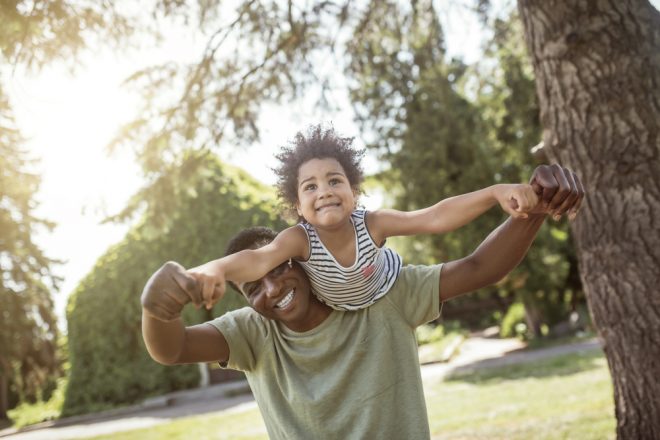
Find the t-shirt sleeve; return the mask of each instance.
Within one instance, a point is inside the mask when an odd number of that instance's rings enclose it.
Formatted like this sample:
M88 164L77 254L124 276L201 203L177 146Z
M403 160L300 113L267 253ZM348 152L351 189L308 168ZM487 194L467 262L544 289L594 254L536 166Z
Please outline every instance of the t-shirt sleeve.
M216 328L225 338L229 347L230 354L227 363L219 364L224 368L229 368L244 371L249 371L254 369L258 361L259 350L266 346L265 342L268 337L269 327L265 319L249 307L246 307L241 309L229 312L209 322L209 324Z
M408 323L413 327L426 323L439 317L440 313L439 287L442 264L430 266L408 265L403 267L397 280L384 299L390 301Z

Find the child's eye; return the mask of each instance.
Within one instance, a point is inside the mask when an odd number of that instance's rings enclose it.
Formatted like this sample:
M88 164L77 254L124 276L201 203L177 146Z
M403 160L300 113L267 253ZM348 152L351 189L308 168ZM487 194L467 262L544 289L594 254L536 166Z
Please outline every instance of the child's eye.
M309 184L310 185L306 185L304 188L305 191L311 190L315 190L316 189L316 185L314 184Z
M333 186L338 184L341 183L341 180L336 178L329 180L330 185L334 185Z

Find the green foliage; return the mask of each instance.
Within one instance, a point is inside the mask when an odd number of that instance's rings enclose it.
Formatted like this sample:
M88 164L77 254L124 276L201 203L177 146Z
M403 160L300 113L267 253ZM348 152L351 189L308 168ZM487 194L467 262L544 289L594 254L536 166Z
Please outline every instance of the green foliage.
M56 387L49 399L45 400L40 398L35 403L23 402L13 409L8 412L9 417L12 421L14 427L17 428L45 421L57 419L60 415L64 401L64 395L67 384L67 377L62 377L57 380Z
M459 91L466 67L458 60L447 62L445 58L443 32L432 1L422 1L407 5L397 2L380 2L361 24L359 33L348 47L351 62L348 73L351 79L351 97L365 136L374 140L366 146L377 152L389 166L389 170L380 174L395 207L406 211L429 206L447 197L472 191L493 183L490 161L483 144L484 133L477 109ZM413 263L428 263L459 258L470 252L483 236L484 227L481 221L464 227L460 235L448 234L397 241L397 248L410 257L407 261Z
M21 146L23 140L15 126L8 101L0 89L0 348L0 368L1 384L8 384L9 390L0 390L0 395L8 391L9 402L0 402L0 419L4 418L6 409L21 401L34 401L51 386L60 370L55 350L58 333L51 292L57 289L58 279L52 272L52 267L56 262L46 256L33 240L34 233L52 228L53 224L34 215L36 205L35 197L40 181L39 176L29 172L32 162Z
M9 64L38 69L49 63L58 60L70 62L84 49L91 46L97 48L101 44L105 45L122 41L132 33L134 26L130 18L119 13L112 2L98 2L91 0L52 0L45 2L20 0L0 3L0 60Z
M222 141L233 144L250 143L260 138L257 121L261 107L266 102L283 102L300 97L310 84L323 82L321 71L314 68L314 61L321 52L328 52L336 38L337 28L328 25L328 21L339 24L347 11L330 2L311 2L286 5L278 1L243 1L229 5L216 1L200 2L192 1L160 2L156 7L157 13L176 18L182 18L208 39L205 48L199 55L199 61L191 64L166 63L149 67L134 73L126 82L143 96L143 105L139 118L125 125L111 144L112 149L120 144L138 148L140 161L146 174L158 173L163 162L167 162L166 152L221 146Z
M461 344L467 335L467 331L463 329L458 321L447 321L440 324L425 324L416 328L415 331L417 341L419 348L418 353L420 364L439 362L447 362L458 353Z
M47 258L32 241L36 231L52 229L52 224L33 215L36 204L34 197L40 182L39 176L30 172L31 162L21 147L23 140L13 120L11 105L4 92L1 81L9 70L21 69L35 71L55 61L63 61L73 68L78 54L86 48L124 41L132 29L131 20L115 10L113 2L96 2L92 0L52 0L47 2L20 0L0 3L0 117L0 317L0 379L0 384L9 384L9 402L0 401L0 419L4 418L6 409L21 401L25 403L33 402L52 391L57 377L61 372L55 350L57 331L50 294L57 289L57 278L51 273L51 266L56 262ZM0 390L0 396L5 396L5 390Z
M366 146L377 152L389 167L378 175L393 206L405 210L419 209L451 196L468 192L500 182L523 182L528 180L536 161L530 150L541 138L541 130L532 69L526 55L521 24L515 14L505 20L497 19L494 23L494 36L482 62L469 68L457 60L446 61L443 47L442 29L431 1L421 1L409 5L398 2L382 2L370 12L359 28L361 33L347 46L351 60L348 71L353 102L365 136L373 140ZM468 316L472 325L494 324L493 308L477 306L481 303L506 305L514 296L526 307L533 335L540 335L541 328L566 318L582 298L575 257L566 222L544 226L528 256L518 269L497 286L450 302L443 311L450 317L462 309L476 310ZM505 216L496 208L455 233L438 236L393 239L389 241L410 263L429 263L460 258L470 253Z
M388 168L378 175L389 196L388 205L403 210L413 210L432 205L445 198L472 191L497 183L500 164L495 161L488 143L488 127L482 120L481 109L467 97L463 87L472 72L459 60L446 61L442 28L432 2L424 1L408 5L397 2L380 2L360 24L360 34L347 46L351 60L348 72L353 103L366 138L371 139L367 147L378 153ZM457 259L469 254L504 215L494 210L465 227L458 233L392 239L389 243L403 255L406 262L426 264ZM488 292L457 299L446 305L446 312L480 301Z
M537 160L533 156L530 147L538 143L541 137L541 128L532 67L527 55L521 22L515 12L506 19L496 19L493 24L493 38L486 52L486 59L477 70L480 79L476 102L483 114L491 154L500 165L495 176L504 181L523 181L529 178ZM498 286L500 295L514 295L526 308L530 335L541 336L542 326L550 326L562 320L584 300L577 269L577 261L567 221L559 223L548 223L541 229L530 251L517 270Z
M415 330L418 345L423 345L439 341L446 336L452 333L460 334L467 333L461 326L460 321L445 321L439 324L429 323L419 326Z
M527 331L527 325L525 321L525 308L523 304L519 302L514 302L509 308L501 321L500 330L500 336L504 338L515 337L523 339L527 339L528 332Z
M190 387L198 383L198 368L193 365L172 367L159 365L148 356L141 335L141 309L139 299L142 288L151 274L166 261L174 260L189 268L222 256L227 240L244 227L262 224L280 230L284 225L276 219L274 192L257 183L240 170L222 165L210 154L191 153L185 156L183 164L169 171L174 174L172 182L187 181L187 186L178 185L169 193L163 189L158 210L147 210L140 224L133 228L122 241L107 251L83 280L70 298L67 310L71 372L62 415L69 415L134 402L147 396ZM191 307L184 308L183 319L188 324L200 323L245 304L239 295L230 292L212 311L196 310ZM190 173L191 163L195 164L195 173Z
M418 345L424 345L430 343L435 342L441 339L445 336L445 331L444 327L439 325L435 326L430 324L426 324L416 328L415 332Z

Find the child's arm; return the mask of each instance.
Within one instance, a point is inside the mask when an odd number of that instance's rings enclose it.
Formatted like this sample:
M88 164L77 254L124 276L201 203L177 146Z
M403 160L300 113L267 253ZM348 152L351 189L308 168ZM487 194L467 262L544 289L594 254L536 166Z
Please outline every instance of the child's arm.
M498 202L503 210L515 218L526 218L527 214L538 202L538 197L530 185L524 184L497 184L481 190L445 199L432 206L419 210L407 212L388 209L373 211L367 218L369 230L376 243L380 243L387 238L392 236L411 235L425 233L443 233L453 231L470 222L485 212Z
M281 232L271 243L255 250L247 249L204 264L188 271L202 286L203 303L209 310L224 294L226 280L238 283L256 280L264 276L271 270L283 262L291 258L301 258L305 259L308 252L308 242L305 232L299 227L291 227Z

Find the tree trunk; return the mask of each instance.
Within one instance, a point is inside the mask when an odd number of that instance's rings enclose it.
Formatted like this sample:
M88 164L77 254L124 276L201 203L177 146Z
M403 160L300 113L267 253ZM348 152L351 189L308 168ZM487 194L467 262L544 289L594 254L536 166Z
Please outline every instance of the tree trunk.
M660 13L644 0L518 0L518 6L525 28L525 36L535 70L547 156L553 161L574 169L582 179L588 194L579 216L573 225L583 283L594 322L601 337L613 380L618 439L660 439L660 259Z
M6 376L0 369L0 420L7 419L8 401L8 381Z

